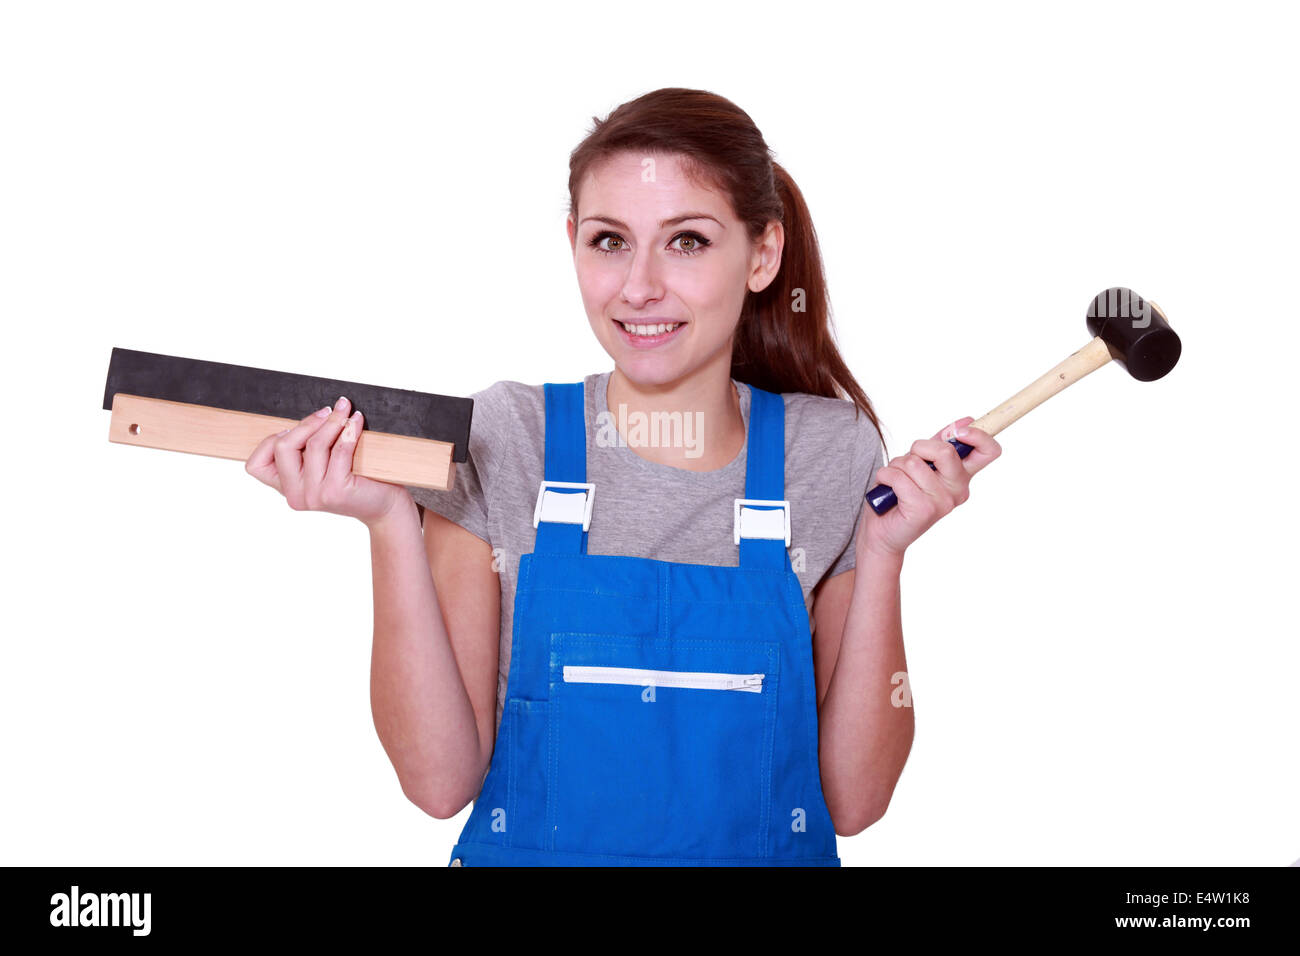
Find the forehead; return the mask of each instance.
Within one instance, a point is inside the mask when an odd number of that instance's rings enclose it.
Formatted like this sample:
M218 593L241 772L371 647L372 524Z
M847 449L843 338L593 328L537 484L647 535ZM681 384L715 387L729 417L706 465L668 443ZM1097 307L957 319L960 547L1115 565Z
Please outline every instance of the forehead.
M690 175L691 167L677 154L620 152L592 165L581 182L578 199L579 219L591 216L613 217L640 227L655 228L660 220L686 210L706 212L724 222L734 220L727 196L705 180Z

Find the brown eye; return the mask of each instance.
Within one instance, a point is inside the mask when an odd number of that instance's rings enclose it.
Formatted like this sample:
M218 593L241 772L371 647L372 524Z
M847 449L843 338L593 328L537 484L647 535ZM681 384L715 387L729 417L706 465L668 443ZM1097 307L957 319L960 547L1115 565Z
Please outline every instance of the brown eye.
M614 234L606 231L598 233L588 240L588 245L594 250L600 253L608 255L614 254L622 248L621 246L617 249L608 249L603 245L606 241L623 243L622 239Z
M694 232L683 232L674 237L673 242L677 247L679 254L683 256L694 256L700 254L702 250L712 244L706 237Z

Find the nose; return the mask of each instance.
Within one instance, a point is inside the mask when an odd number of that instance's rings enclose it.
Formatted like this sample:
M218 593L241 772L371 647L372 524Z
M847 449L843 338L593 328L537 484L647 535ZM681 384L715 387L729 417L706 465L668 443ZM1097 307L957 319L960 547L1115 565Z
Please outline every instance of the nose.
M631 306L639 308L646 303L661 298L663 294L662 281L653 256L638 250L631 258L622 290L623 297Z

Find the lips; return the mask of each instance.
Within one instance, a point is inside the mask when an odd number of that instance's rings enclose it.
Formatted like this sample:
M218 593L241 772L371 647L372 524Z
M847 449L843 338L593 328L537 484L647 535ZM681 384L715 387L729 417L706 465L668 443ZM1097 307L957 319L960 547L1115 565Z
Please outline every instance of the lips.
M652 322L640 322L628 323L635 327L642 326L646 327L676 324L676 328L668 331L651 334L637 334L628 332L624 327L623 323L617 320L613 320L619 334L624 341L634 348L644 349L651 348L673 341L681 335L687 323L662 321Z
M646 318L621 320L617 319L612 320L622 326L626 325L638 329L652 329L662 326L669 327L681 324L684 320L671 319L667 318L648 317Z

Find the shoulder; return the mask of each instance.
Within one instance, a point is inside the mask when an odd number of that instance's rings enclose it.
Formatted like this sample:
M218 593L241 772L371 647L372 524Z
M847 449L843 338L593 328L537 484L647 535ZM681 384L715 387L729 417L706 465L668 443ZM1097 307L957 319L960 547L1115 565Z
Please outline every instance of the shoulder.
M495 409L507 408L522 401L527 402L535 390L540 395L542 386L536 386L512 380L501 380L469 395L477 404L481 402L486 406Z
M500 380L468 396L474 401L471 417L471 435L477 431L483 439L490 441L504 440L508 434L526 425L532 418L532 411L543 404L542 385L531 385L511 380Z
M784 393L787 447L830 451L841 456L846 448L859 449L864 446L871 453L882 443L880 433L870 417L850 400L802 393Z
M513 380L501 380L469 396L475 402L471 420L472 428L481 426L491 439L504 440L510 432L517 438L520 434L539 437L543 435L546 416L545 385L525 383ZM603 373L594 373L585 377L584 382L589 390L601 380ZM590 394L586 400L590 405Z
M858 500L873 483L876 472L886 463L882 434L870 417L850 400L802 393L785 393L787 459L812 473L832 476L843 482L852 500Z

